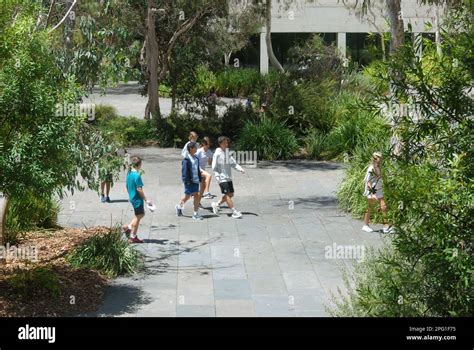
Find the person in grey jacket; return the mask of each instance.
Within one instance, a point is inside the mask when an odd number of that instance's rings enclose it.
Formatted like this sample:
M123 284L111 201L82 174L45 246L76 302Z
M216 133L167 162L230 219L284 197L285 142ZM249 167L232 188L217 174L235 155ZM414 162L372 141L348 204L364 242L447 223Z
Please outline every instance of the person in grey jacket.
M223 196L218 202L211 203L214 214L218 215L220 210L220 205L223 203L227 203L228 207L233 211L232 218L241 218L242 214L238 211L236 209L233 203L234 190L231 171L234 168L244 174L245 172L243 168L238 164L233 157L229 155L229 147L230 139L225 136L220 136L218 139L219 146L214 153L212 163L212 168L215 177L221 189Z

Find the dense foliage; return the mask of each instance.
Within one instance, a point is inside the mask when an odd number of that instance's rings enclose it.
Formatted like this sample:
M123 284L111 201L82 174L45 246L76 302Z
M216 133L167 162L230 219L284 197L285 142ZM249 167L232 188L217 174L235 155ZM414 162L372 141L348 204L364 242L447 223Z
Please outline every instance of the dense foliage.
M115 277L120 275L133 273L141 266L142 262L141 256L137 250L126 241L122 239L122 235L119 228L113 228L107 234L103 235L94 236L70 253L67 259L72 266L78 268L89 268L100 272L110 277Z
M351 291L348 297L342 299L334 313L340 315L375 316L470 316L474 309L473 287L474 283L474 249L472 238L474 194L472 152L474 101L468 95L473 79L470 60L466 60L466 53L472 52L472 15L462 10L452 11L444 29L442 55L436 54L436 47L429 41L424 42L424 59L416 58L413 46L406 46L389 63L390 69L405 73L395 75L395 94L390 103L407 104L408 110L391 114L398 148L389 150L390 140L386 136L384 151L386 159L383 165L386 189L385 193L391 204L391 219L398 230L387 250L373 254L358 267L353 278ZM339 196L345 208L359 214L361 200L353 200L362 190L363 169L361 165L371 154L362 153L350 169ZM381 95L378 102L387 103L385 95Z
M37 27L35 15L39 12L38 5L25 2L7 1L1 3L0 60L0 121L2 126L0 130L0 166L2 173L0 180L0 191L8 198L13 198L13 210L22 196L48 200L54 195L62 196L67 190L82 189L86 187L97 189L99 181L98 162L111 153L111 145L104 139L99 130L88 123L89 116L78 108L83 91L77 85L74 77L63 72L58 64L57 57L52 50L54 35ZM78 180L78 173L85 182Z

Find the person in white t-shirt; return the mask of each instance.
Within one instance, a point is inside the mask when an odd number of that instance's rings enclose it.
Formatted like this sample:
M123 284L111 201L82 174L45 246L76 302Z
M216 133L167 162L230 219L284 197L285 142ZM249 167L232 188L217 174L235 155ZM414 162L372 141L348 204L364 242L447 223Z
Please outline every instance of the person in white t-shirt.
M364 225L361 229L366 232L373 232L373 229L369 225L371 212L373 204L379 202L381 210L383 214L384 225L383 232L386 233L392 233L395 229L387 223L386 216L388 209L384 198L381 166L382 156L380 152L374 152L372 155L372 159L371 163L368 167L364 180L365 189L364 194L368 200L368 207L364 217Z
M218 139L219 146L213 154L212 169L223 194L222 198L217 202L211 203L214 214L219 215L220 210L220 205L223 203L227 203L228 208L232 210L232 218L242 218L242 213L236 210L233 202L234 192L232 177L232 167L243 174L245 174L244 170L235 160L230 154L229 150L230 140L227 136L220 136Z
M200 198L211 199L214 197L210 192L210 186L212 178L211 174L205 171L206 167L212 165L212 160L213 154L210 149L211 143L209 137L204 137L202 140L201 145L196 154L196 156L199 160L201 170L201 174L202 180L200 186Z

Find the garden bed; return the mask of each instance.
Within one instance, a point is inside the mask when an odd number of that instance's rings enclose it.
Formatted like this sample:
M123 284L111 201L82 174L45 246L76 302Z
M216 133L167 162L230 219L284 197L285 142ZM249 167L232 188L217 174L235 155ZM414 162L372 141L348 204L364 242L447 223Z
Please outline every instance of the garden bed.
M110 229L102 227L88 229L82 229L68 228L52 231L29 232L24 234L18 246L27 247L37 246L37 259L35 263L25 260L10 259L0 264L0 317L56 316L71 316L93 312L99 307L103 299L108 279L99 272L88 269L73 269L65 258L75 248L93 236L106 234Z

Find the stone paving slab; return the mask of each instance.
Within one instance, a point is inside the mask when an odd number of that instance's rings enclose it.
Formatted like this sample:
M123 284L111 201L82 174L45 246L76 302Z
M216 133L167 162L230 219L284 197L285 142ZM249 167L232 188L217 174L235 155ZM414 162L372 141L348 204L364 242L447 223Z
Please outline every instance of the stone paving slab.
M327 250L336 245L349 246L382 247L384 237L379 233L367 233L360 231L363 224L338 210L335 192L343 176L343 165L334 163L310 161L260 162L256 168L246 167L247 176L234 172L235 206L244 214L242 219L232 219L228 208L219 217L213 214L210 205L212 201L203 199L205 221L196 222L191 219L192 205L187 203L183 217L175 217L174 206L182 195L183 188L180 178L180 149L138 148L128 151L143 157L145 173L143 177L145 193L157 204L155 213L147 212L140 226L139 235L146 243L135 247L144 255L145 270L134 275L114 280L108 288L103 304L95 315L99 316L188 317L301 317L328 316L325 306L331 305L331 293L337 292L338 286L344 290L341 267L351 270L357 260L353 258L327 258ZM112 204L101 204L97 193L91 191L79 192L62 200L59 223L66 226L80 227L98 225L111 226L128 222L134 216L125 189L125 172L111 191ZM211 193L219 194L219 189L214 180L211 186Z

